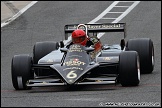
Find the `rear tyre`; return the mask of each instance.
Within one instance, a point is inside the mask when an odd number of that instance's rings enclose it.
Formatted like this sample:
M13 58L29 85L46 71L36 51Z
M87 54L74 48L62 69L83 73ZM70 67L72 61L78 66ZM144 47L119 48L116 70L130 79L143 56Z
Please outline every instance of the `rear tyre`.
M140 80L140 73L139 60L138 53L135 51L124 51L126 52L122 52L119 56L119 82L120 82L122 86L137 86L139 84Z
M11 67L12 81L13 87L17 90L25 90L30 89L33 87L28 87L27 88L26 83L29 79L33 79L34 77L34 72L33 72L31 67L32 63L32 57L30 57L30 56L26 54L21 54L23 55L15 55L12 59Z
M53 51L58 49L59 47L59 46L58 42L48 41L44 41L46 42L38 42L34 45L33 50L33 60L34 64L38 64L38 61L43 57L49 53ZM34 69L36 75L39 76L45 76L50 74L52 73L45 69Z
M127 44L126 45L126 50L133 51L131 50L136 51L137 51L139 55L140 59L140 65L141 73L145 74L148 73L152 73L152 72L154 68L155 59L154 58L154 48L152 40L148 38L141 38L137 39L132 39L128 40Z

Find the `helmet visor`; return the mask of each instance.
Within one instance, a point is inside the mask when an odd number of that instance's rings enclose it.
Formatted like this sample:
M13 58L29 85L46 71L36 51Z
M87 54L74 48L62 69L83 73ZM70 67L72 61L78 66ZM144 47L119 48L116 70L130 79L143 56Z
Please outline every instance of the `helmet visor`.
M72 39L73 43L79 43L83 42L86 38L85 36L80 36L82 37L76 37Z

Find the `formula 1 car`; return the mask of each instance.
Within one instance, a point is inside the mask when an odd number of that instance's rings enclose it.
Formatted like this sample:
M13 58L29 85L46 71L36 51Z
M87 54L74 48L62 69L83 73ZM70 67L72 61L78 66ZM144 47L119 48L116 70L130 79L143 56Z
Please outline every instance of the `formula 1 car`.
M152 73L154 66L154 48L152 40L148 38L129 39L125 45L126 29L126 23L104 23L102 24L75 24L65 25L65 40L69 39L68 38L68 34L73 32L72 31L76 29L81 29L85 30L87 35L91 38L97 39L94 44L99 46L97 51L95 47L86 47L79 44L73 44L68 48L64 45L63 41L59 42L48 41L42 42L38 42L34 45L33 50L33 54L32 58L29 54L24 54L16 55L12 58L11 67L12 79L13 87L17 90L23 90L30 89L33 87L39 87L60 85L64 85L68 86L90 84L114 84L119 83L123 86L138 86L140 82L140 73ZM108 45L97 44L102 42L96 37L99 32L124 32L124 37L119 44ZM92 36L88 35L92 33ZM93 57L90 55L93 54Z

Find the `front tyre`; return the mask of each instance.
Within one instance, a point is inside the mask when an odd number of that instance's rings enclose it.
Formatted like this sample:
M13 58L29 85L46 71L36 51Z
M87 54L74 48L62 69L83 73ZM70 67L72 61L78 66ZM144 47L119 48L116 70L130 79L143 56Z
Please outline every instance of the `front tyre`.
M126 51L122 52L119 56L119 82L120 82L122 86L137 86L139 84L140 80L140 68L138 53L135 51Z
M16 55L12 58L11 67L12 81L13 87L17 90L25 90L30 89L33 87L28 87L27 88L26 83L29 79L33 79L34 77L34 72L33 72L31 67L32 63L32 57L30 57L30 56L26 54L21 54L23 55Z
M38 42L34 45L33 50L33 60L34 64L38 64L38 61L43 57L53 51L58 49L59 47L59 46L58 42L48 41L44 41L46 42Z
M38 64L38 61L43 57L51 52L55 50L58 50L59 46L58 42L48 41L44 41L46 42L38 42L34 45L33 50L33 60L34 64ZM44 76L49 75L53 72L51 72L45 69L33 69L35 70L35 74L38 76Z

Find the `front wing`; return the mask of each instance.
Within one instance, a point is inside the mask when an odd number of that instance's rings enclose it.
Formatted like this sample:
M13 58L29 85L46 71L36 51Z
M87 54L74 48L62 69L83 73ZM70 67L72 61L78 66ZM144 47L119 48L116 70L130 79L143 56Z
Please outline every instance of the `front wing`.
M52 79L36 79L30 80L27 82L27 86L32 87L50 86L63 85L68 85L68 84L60 79L54 79L50 78ZM115 79L118 77L112 77L108 78L86 78L82 81L76 82L72 84L75 85L86 85L90 84L88 85L97 84L95 85L100 84L116 84L117 80Z
M116 84L118 75L116 74L108 74L101 76L90 77L86 77L85 73L86 74L87 74L90 69L89 67L89 70L87 68L81 75L80 73L80 77L79 77L74 81L72 82L74 83L70 83L70 80L68 80L64 77L66 76L61 75L62 74L58 72L60 75L61 76L57 77L54 76L56 75L46 76L38 76L33 79L28 80L26 84L27 86L32 87L38 87L49 86L64 85L84 85L91 84L89 85L96 84ZM32 67L37 68L47 68L45 69L52 67L49 65L35 65ZM103 65L105 65L104 63Z

